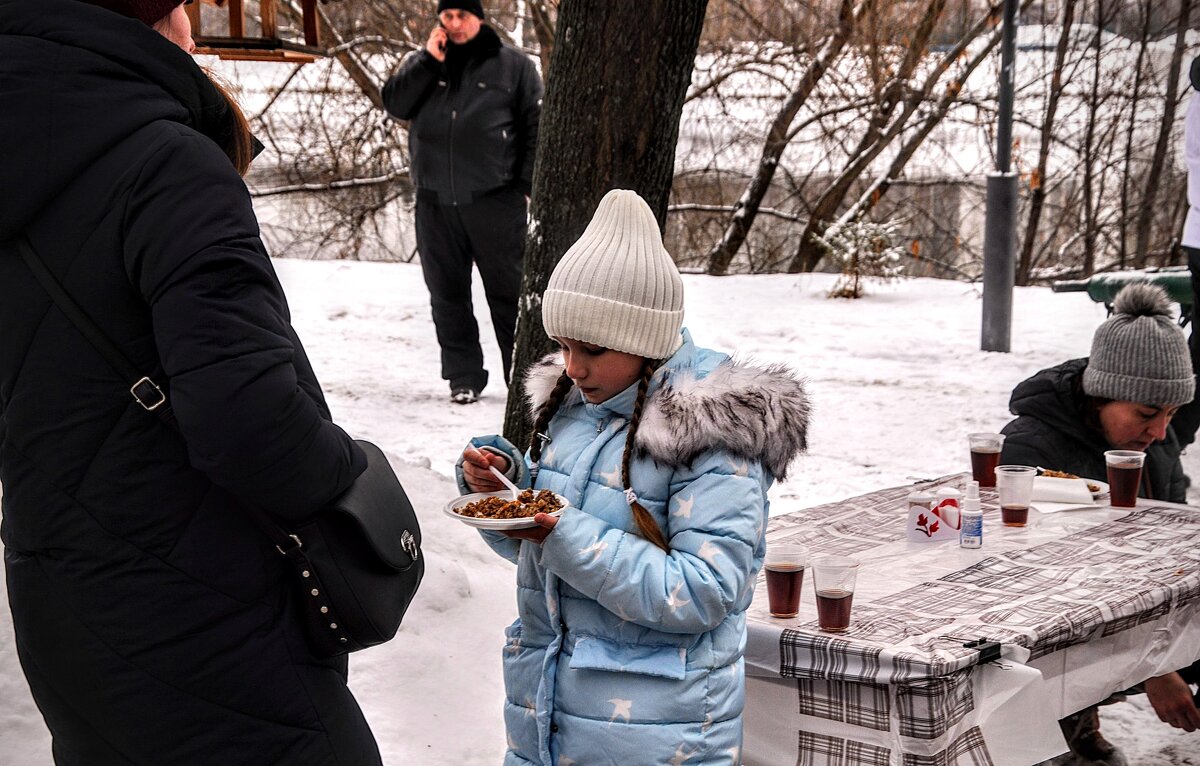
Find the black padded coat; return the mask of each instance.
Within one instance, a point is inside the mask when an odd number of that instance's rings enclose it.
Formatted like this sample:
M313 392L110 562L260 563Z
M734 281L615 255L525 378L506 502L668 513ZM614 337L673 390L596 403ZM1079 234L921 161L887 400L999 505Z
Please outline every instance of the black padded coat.
M408 55L381 92L386 108L393 117L411 121L408 132L413 182L421 191L437 193L441 204L466 204L482 194L510 185L527 195L531 192L543 88L542 82L529 56L501 41L492 29L484 25L470 45L473 54L467 61L458 82L453 82L445 66L423 48Z
M1109 449L1101 433L1085 425L1083 396L1079 383L1088 359L1076 359L1042 371L1017 385L1011 396L1010 411L1018 417L1001 430L1006 436L1001 457L1003 463L1035 466L1072 473L1083 477L1106 481L1107 473L1103 452ZM1187 483L1180 459L1180 447L1172 429L1168 427L1167 438L1154 443L1146 451L1141 497L1185 503Z
M59 764L378 764L375 742L345 682L346 661L318 662L305 649L280 557L247 518L242 502L254 502L285 521L304 518L344 490L365 467L363 454L331 420L317 380L290 322L287 302L263 246L246 187L212 137L230 128L228 107L189 56L150 28L92 5L66 0L0 0L0 435L4 560L18 656L53 738L54 757ZM52 303L9 241L22 231L75 299L140 368L168 385L182 438L136 404L122 380Z

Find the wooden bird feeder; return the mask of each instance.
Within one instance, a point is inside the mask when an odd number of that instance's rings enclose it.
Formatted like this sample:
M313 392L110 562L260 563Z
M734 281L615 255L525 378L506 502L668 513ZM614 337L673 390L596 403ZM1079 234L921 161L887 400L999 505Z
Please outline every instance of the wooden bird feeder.
M228 17L227 34L220 34L205 27L202 22L201 3L190 3L184 7L191 21L197 54L215 55L226 60L268 61L273 62L308 63L325 56L325 50L320 44L317 10L317 0L299 0L302 16L303 41L282 38L279 32L277 0L258 0L256 4L258 10L257 19L260 34L257 38L247 34L247 20L254 21L254 15L246 13L247 0L202 0L203 4L214 6L227 12Z

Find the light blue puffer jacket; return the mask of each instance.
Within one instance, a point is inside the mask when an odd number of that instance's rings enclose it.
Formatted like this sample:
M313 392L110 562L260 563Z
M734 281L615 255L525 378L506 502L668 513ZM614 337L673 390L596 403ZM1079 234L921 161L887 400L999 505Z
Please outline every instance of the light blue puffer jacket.
M725 355L695 347L684 330L684 345L654 375L637 436L638 453L630 468L633 489L671 541L669 555L639 536L621 485L620 465L637 385L601 404L589 404L572 388L551 423L534 486L562 493L571 503L541 546L483 532L490 546L517 565L519 619L507 629L503 654L508 742L505 766L724 764L740 764L745 614L763 557L768 487L805 445L809 407L802 383L779 367L759 368L733 364ZM536 365L525 384L532 409L539 408L563 369L557 354ZM506 452L526 486L529 476L526 463L507 440L493 436L474 439L474 445Z

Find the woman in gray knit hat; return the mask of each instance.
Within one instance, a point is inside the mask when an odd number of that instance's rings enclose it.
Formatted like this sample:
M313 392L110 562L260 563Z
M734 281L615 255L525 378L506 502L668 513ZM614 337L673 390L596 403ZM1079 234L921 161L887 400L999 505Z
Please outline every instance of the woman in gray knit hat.
M1180 447L1170 423L1178 409L1193 399L1195 383L1186 337L1173 319L1169 299L1160 287L1135 283L1121 290L1113 304L1114 314L1096 329L1089 358L1071 360L1040 372L1015 387L1009 405L1016 418L1002 429L1006 436L1001 459L1004 463L1039 466L1102 481L1107 477L1104 452L1112 448L1146 452L1140 493L1141 497L1184 503L1187 485L1180 459ZM1161 720L1191 732L1200 726L1200 714L1188 685L1200 682L1199 664L1145 681L1145 690ZM1125 764L1122 753L1100 734L1097 708L1093 706L1059 721L1071 751L1067 764Z
M1169 299L1159 287L1137 283L1123 289L1114 302L1114 314L1095 331L1090 357L1068 361L1034 375L1014 388L1009 407L1017 418L1002 429L1006 436L1002 457L1005 463L1041 466L1099 480L1106 479L1104 451L1114 448L1147 452L1141 496L1184 503L1186 483L1179 457L1179 448L1169 424L1177 409L1192 400L1195 385L1186 338L1172 318Z

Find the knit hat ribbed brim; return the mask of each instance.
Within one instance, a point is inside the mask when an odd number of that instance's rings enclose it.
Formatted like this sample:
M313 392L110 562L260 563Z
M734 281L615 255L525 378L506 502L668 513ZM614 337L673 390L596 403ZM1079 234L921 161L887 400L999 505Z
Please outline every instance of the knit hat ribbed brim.
M683 318L683 283L673 260L663 247L657 220L649 206L634 191L614 190L605 195L582 236L566 252L553 271L543 298L542 315L544 328L549 336L566 338L652 359L666 359L680 347Z
M481 0L439 0L437 7L437 14L441 14L444 10L456 9L463 10L472 13L481 19L485 18Z
M167 16L178 6L183 4L186 0L79 0L85 3L99 6L128 17L140 20L148 26L152 26Z
M1090 396L1121 401L1128 401L1158 407L1182 405L1192 401L1195 391L1195 382L1187 339L1172 318L1169 298L1161 287L1137 282L1122 289L1113 303L1114 314L1095 331L1088 365L1083 374L1083 391Z

